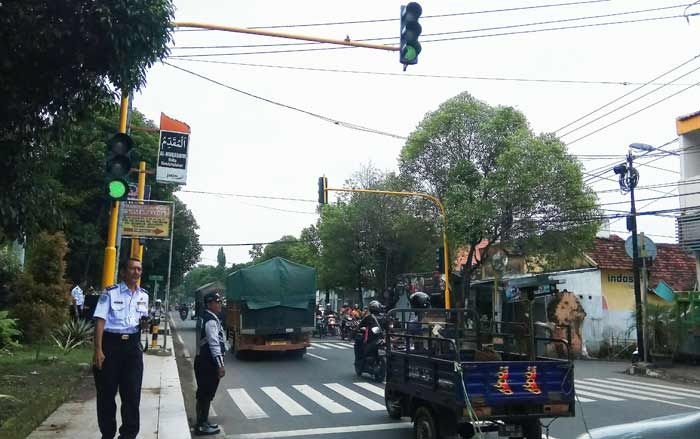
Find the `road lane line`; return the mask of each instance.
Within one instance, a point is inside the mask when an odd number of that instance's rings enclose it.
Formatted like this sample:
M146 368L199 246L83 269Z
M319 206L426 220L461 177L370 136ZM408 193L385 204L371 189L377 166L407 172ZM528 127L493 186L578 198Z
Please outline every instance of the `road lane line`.
M596 402L596 400L583 397L579 396L577 396L578 401L582 403L586 402ZM577 391L576 393L578 394L579 392Z
M648 391L634 389L622 388L617 388L613 387L608 384L603 384L596 382L579 380L575 380L576 386L578 386L582 384L588 386L596 386L605 389L612 388L613 390L617 390L631 394L635 394L650 397L661 397L674 400L683 399L682 397L669 395L661 395Z
M679 403L657 398L641 396L630 393L631 392L626 393L618 392L610 390L581 385L576 383L577 388L580 387L589 388L586 390L590 390L602 392L618 396L625 397L629 399L635 399L640 400L653 401L676 406L690 408L700 410L700 407L686 404Z
M214 417L218 416L217 415L214 409L213 405L210 405L209 414L210 416Z
M328 359L311 353L308 353L307 351L306 355L315 358L325 361L329 360Z
M315 343L311 343L312 346L318 348L327 350L331 349L331 348L324 346L320 344Z
M341 344L331 343L326 343L325 342L326 346L330 346L337 349L345 350L349 349L348 347L340 345Z
M373 393L383 398L385 396L384 391L384 389L378 386L365 382L356 382L355 385Z
M646 381L626 380L628 379L611 378L610 380L618 382L628 383L638 385L643 385L651 388L655 388L673 390L681 392L686 392L692 394L696 394L700 396L700 390L695 390L687 389L671 386L663 385L648 383Z
M311 415L311 413L278 388L274 386L270 386L266 387L261 387L261 390L269 396L276 403L291 416Z
M412 428L412 422L397 422L394 423L346 426L347 427L337 427L317 428L294 430L255 433L235 434L226 436L226 439L270 439L294 437L323 436L333 434L376 431L387 430L408 429Z
M354 345L349 343L337 343L345 346L346 346L350 348L354 348Z
M351 410L339 404L333 400L327 397L311 387L307 385L293 385L294 388L305 396L310 399L323 408L331 413L337 414L338 413L350 413Z
M356 392L349 388L337 383L328 383L323 385L355 403L361 405L366 408L372 411L383 411L387 409L383 405L378 403Z
M625 399L612 396L609 396L598 393L588 391L580 390L577 385L575 391L576 396L577 395L582 395L593 398L611 401L625 401L623 400Z
M689 394L681 390L677 391L664 390L660 389L648 389L643 387L643 383L638 384L634 384L616 383L618 382L610 383L609 381L598 379L587 379L588 381L592 381L604 383L608 385L612 385L617 386L623 390L628 388L634 390L641 388L644 390L652 392L656 392L655 395L661 397L667 397L668 394L672 397L683 397L696 398L700 399L700 396Z
M317 349L313 346L308 346L307 349Z
M250 396L245 390L241 388L227 390L230 396L246 418L251 419L256 419L267 418L269 417L255 401Z

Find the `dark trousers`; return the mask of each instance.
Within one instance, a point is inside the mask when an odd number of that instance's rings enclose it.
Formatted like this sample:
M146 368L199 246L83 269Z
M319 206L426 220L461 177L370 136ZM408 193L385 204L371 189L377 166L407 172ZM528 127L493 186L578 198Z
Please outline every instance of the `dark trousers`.
M214 362L213 358L200 355L196 355L194 363L194 368L197 385L196 399L201 402L211 402L215 396L220 380L218 376L218 367Z
M93 367L93 372L97 393L97 409L98 423L103 439L112 439L117 432L116 419L116 406L115 397L118 390L121 401L121 410L122 424L119 430L119 438L130 439L136 438L139 431L140 420L139 415L139 409L143 372L143 354L139 342L139 333L130 335L127 340L122 340L121 335L104 332L102 345L105 358L102 369L98 370Z

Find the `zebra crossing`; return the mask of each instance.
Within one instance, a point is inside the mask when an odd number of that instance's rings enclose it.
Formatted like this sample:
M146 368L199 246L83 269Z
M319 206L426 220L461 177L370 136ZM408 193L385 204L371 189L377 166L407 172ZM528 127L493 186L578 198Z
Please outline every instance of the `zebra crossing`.
M333 349L338 350L351 350L355 347L353 344L346 342L339 341L337 342L312 342L310 347L306 348L308 349L325 350L329 350Z
M301 384L286 386L268 386L247 389L241 388L226 389L228 394L242 416L249 420L262 420L285 413L290 416L310 416L316 414L346 414L358 411L373 412L385 411L383 386L367 382L344 383ZM700 389L691 389L672 385L651 383L627 378L586 378L575 380L577 399L581 404L604 403L622 403L629 400L647 401L700 410Z

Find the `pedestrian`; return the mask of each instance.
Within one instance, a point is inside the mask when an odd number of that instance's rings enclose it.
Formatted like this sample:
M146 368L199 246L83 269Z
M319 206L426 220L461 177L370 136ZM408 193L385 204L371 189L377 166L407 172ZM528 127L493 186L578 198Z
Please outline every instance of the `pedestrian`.
M99 428L103 439L113 439L117 431L115 397L118 390L120 395L122 424L119 430L119 439L136 439L140 426L139 409L143 372L143 355L140 343L140 332L147 325L148 315L148 293L137 285L142 273L141 260L131 258L120 266L121 283L106 288L100 297L94 313L95 323L93 370L97 395L97 414Z
M74 288L71 291L71 302L72 300L71 314L77 321L82 315L82 310L84 303L84 294L80 284L76 284ZM82 286L84 287L86 283L83 281Z
M220 431L218 424L209 423L208 417L211 402L214 397L221 378L225 375L224 360L225 347L223 327L218 317L222 309L222 298L217 292L209 292L203 298L205 309L201 317L201 329L198 339L197 354L194 361L194 368L197 385L196 396L196 414L197 420L195 430L195 435L217 435Z

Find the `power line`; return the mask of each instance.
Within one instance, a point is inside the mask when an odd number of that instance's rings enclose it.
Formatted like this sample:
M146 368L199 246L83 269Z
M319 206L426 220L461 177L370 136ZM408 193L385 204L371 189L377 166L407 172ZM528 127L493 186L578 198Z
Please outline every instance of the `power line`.
M636 111L614 121L610 123L587 134L573 140L567 143L567 146L577 142L612 126L627 119L640 113L667 100L680 94L696 86L700 85L700 81L671 94L652 103Z
M200 243L200 246L207 247L216 246L220 247L243 246L267 245L274 244L285 244L308 243L313 243L313 240L279 240L281 241L261 242L237 243Z
M643 84L638 82L622 81L604 81L582 80L550 79L506 77L480 76L461 75L451 74L424 74L391 72L369 71L347 69L321 68L305 66L274 65L268 64L245 63L229 61L210 60L198 59L191 59L186 57L178 57L178 61L186 61L215 64L265 68L334 73L342 73L383 76L443 79L478 80L520 82L535 83L577 84L600 85L617 85L626 86ZM643 83L649 85L672 85L681 86L689 84L674 83Z
M605 117L646 97L667 86L667 84L663 84L635 98L630 101L618 106L607 112L585 123L562 134L558 137L563 137L582 129ZM679 65L646 83L611 101L579 118L574 122L567 124L567 127L599 111L645 87L651 82L655 81L661 77L665 76L674 71L697 59L700 55L695 55L695 56ZM671 80L668 84L671 84L699 70L700 70L699 66ZM563 129L561 127L557 132Z
M222 196L233 197L271 200L292 201L304 202L317 203L317 200L299 198L287 197L270 196L262 195L243 194L233 193L227 193L207 191L191 190L181 190L177 193L188 193L209 195Z
M208 77L181 67L165 62L164 64L187 73L241 94L284 108L298 112L333 124L339 126L359 131L391 137L396 139L407 140L407 137L347 122L335 119L282 103L250 93L220 82Z

